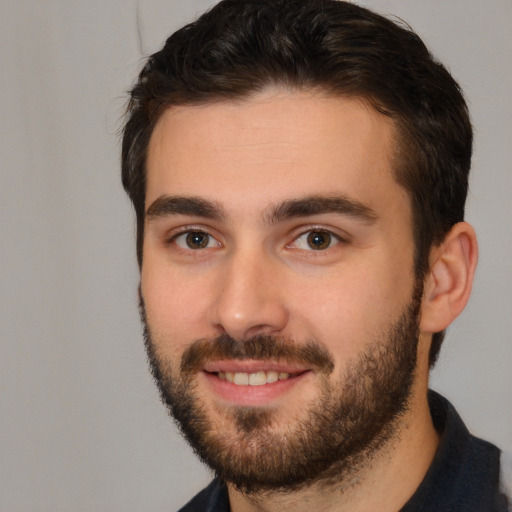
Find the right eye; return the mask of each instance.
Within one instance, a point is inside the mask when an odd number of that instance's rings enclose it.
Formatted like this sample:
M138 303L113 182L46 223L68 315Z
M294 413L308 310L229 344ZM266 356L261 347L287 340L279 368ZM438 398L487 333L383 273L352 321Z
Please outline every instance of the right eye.
M183 249L190 250L196 250L209 248L220 247L220 243L208 233L201 231L187 231L175 236L173 240L176 245Z

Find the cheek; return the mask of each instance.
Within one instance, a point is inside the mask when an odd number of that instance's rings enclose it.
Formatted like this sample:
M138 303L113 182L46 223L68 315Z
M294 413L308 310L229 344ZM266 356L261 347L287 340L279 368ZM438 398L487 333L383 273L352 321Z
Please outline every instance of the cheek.
M332 280L328 289L324 288L322 292L307 290L295 294L296 299L291 318L299 326L297 334L300 340L309 336L324 345L333 354L336 359L346 360L354 356L367 339L373 317L370 298L364 293L357 290L346 281L343 285Z
M315 283L304 282L294 290L291 317L300 339L310 336L326 346L333 354L338 361L345 361L357 355L365 345L375 340L401 313L404 306L410 298L409 291L410 280L407 275L391 272L384 275L377 275L376 269L384 267L380 266L368 265L368 267L350 265L321 279L317 279Z
M178 271L173 271L167 268L161 269L152 268L148 265L141 273L141 290L145 305L147 320L155 339L171 339L174 345L185 344L191 340L205 335L204 324L207 316L208 286L204 278L195 278Z

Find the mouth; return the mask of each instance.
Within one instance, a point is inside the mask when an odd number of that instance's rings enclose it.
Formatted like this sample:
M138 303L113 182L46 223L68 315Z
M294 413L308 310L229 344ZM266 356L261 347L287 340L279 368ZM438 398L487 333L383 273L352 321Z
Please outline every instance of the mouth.
M286 380L296 376L299 374L291 374L287 372L279 372L271 370L272 371L260 371L252 373L240 372L218 372L217 375L219 379L240 386L260 386Z
M238 405L247 406L262 405L270 403L288 392L311 374L311 369L301 368L275 363L268 363L252 361L225 361L207 364L202 372L213 392L225 401Z

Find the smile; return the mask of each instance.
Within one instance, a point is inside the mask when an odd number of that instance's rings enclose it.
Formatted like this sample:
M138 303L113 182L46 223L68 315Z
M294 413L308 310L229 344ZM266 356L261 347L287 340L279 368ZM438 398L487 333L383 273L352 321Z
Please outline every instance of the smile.
M218 361L207 363L200 374L205 383L215 395L228 403L240 406L257 406L268 405L290 392L313 375L311 369L292 364L264 361Z
M218 372L218 378L220 379L239 386L260 386L274 383L278 381L286 380L290 378L290 373L274 371L260 371L252 373L236 372L222 372Z

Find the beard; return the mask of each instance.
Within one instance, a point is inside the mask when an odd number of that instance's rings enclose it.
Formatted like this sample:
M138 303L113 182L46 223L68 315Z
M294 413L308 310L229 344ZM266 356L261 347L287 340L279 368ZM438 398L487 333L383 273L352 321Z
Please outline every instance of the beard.
M151 370L163 400L184 436L200 459L214 471L217 477L246 494L253 494L274 491L294 491L316 483L330 484L347 482L361 469L370 465L374 455L400 434L399 418L407 411L415 375L422 287L417 285L410 302L396 321L367 344L363 352L348 363L337 379L333 380L334 358L320 343L312 340L299 344L279 337L259 336L239 342L226 335L194 341L184 352L178 369L156 349L167 340L155 340L146 319L143 301L140 306L146 348ZM223 359L283 361L289 363L302 363L314 368L320 393L314 401L280 419L278 408L209 405L219 417L214 418L197 390L197 374L207 362Z

